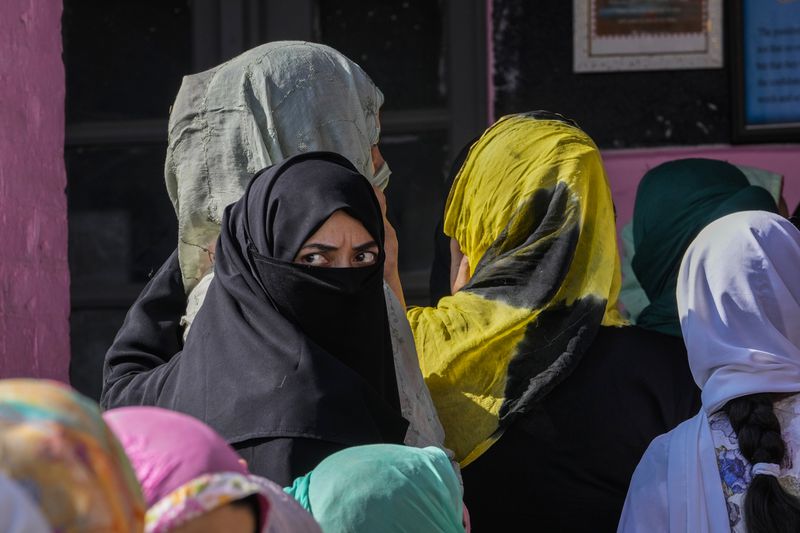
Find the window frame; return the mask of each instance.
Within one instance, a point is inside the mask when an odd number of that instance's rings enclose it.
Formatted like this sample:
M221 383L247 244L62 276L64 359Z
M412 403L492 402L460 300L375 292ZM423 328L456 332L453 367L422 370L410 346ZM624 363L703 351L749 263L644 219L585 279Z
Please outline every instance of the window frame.
M446 107L406 109L381 112L382 134L389 136L434 130L447 130L449 159L455 156L466 142L482 132L488 125L487 78L487 0L444 0L444 37L446 41L448 100ZM190 5L192 24L192 71L200 72L261 43L277 40L314 40L319 34L319 28L315 28L317 0L192 0ZM86 146L167 143L167 118L156 119L78 122L66 124L65 147L72 148ZM134 284L97 288L75 287L72 294L73 308L111 307L129 305L132 296L143 284ZM407 292L413 296L412 300L424 300L427 293L427 273L423 271L402 272Z

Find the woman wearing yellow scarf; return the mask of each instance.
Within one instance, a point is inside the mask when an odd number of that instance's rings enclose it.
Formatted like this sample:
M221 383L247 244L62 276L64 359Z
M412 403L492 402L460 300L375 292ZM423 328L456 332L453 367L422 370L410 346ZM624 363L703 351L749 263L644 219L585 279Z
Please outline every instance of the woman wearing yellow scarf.
M693 387L684 359L674 368L674 351L651 354L660 339L642 338L639 328L601 327L626 325L617 309L620 275L613 202L599 151L591 139L572 122L552 113L538 112L502 117L475 142L454 181L445 210L444 231L463 254L459 275L455 275L453 295L442 298L435 307L409 309L408 315L416 341L420 364L446 432L446 443L464 468L465 499L477 531L500 531L502 526L584 531L584 525L593 523L595 531L614 529L634 466L652 437L692 415L692 405L681 409L670 407L685 382Z
M563 379L579 361L601 325L623 325L616 307L621 277L616 243L613 204L599 152L590 138L579 129L560 120L544 120L525 114L503 117L473 145L450 191L445 213L444 232L457 242L470 267L470 281L453 296L442 298L436 308L413 308L407 313L416 341L422 372L430 389L446 433L446 443L465 467L500 437L504 428Z

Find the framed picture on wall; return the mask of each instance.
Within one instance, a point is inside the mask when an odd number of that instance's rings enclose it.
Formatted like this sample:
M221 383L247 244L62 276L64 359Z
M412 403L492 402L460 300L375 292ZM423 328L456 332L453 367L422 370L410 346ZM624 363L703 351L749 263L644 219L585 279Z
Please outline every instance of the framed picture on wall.
M729 18L729 41L732 88L733 129L732 134L734 142L785 142L800 141L800 0L731 0Z
M574 72L598 72L721 68L723 64L722 37L722 0L573 0L574 12Z

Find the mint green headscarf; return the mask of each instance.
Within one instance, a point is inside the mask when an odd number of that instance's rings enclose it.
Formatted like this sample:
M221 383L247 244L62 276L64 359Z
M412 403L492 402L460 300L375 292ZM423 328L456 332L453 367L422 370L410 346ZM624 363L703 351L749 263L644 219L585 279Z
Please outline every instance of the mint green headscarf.
M735 212L757 210L777 212L776 202L764 187L750 185L744 173L736 167L723 161L704 159L684 159L664 163L650 170L643 178L637 191L633 222L633 236L635 251L632 262L632 268L650 303L642 311L637 320L638 326L677 337L681 336L676 299L677 273L685 251L696 235L712 221Z
M292 486L286 489L319 523L324 533L411 533L423 531L427 533L463 533L463 506L460 485L446 454L436 447L416 448L396 445L381 444L348 448L325 459L309 474L296 480Z

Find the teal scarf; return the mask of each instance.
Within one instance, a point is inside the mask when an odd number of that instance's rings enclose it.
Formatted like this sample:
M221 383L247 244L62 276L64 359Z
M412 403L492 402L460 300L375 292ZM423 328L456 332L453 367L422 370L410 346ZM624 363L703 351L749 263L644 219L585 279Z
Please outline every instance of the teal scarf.
M641 313L637 321L638 326L677 337L681 336L676 299L677 275L684 253L697 234L709 223L726 215L740 211L761 210L777 213L776 203L764 188L750 185L744 174L737 167L722 161L703 159L685 159L663 163L646 173L637 190L633 221L633 234L635 253L632 262L633 271L651 303Z
M422 449L397 445L380 444L349 448L328 457L309 474L299 478L285 491L295 498L319 523L324 533L359 533L364 532L409 533L421 531L436 533L463 533L463 506L460 484L446 454L437 448L430 447Z

